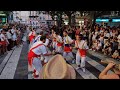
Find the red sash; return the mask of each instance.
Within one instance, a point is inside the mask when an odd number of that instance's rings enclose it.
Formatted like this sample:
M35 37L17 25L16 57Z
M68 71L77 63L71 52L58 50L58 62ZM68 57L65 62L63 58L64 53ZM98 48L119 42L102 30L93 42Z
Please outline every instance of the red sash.
M79 49L79 53L81 57L85 57L86 55L86 49Z
M72 50L73 49L69 46L70 47L64 46L64 51L67 52L71 52Z
M44 44L40 44L36 46L31 49L28 54L28 62L30 66L32 66L33 58L35 57L39 57L41 55L36 55L32 50L38 47L39 46L43 45Z
M1 44L4 46L6 46L7 42L5 41L1 41Z
M83 49L83 48L85 41L82 46L82 49L79 49L79 52L81 57L85 57L86 55L86 49Z
M57 46L62 46L63 44L64 43L59 43L58 41Z
M33 31L32 33L29 37L29 41L31 42L35 37L33 34Z
M56 38L54 38L53 41L56 42Z

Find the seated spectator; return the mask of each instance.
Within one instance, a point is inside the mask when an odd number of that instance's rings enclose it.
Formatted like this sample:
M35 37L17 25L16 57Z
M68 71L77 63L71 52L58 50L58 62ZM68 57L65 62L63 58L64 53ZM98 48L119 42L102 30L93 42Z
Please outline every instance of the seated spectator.
M98 51L102 49L102 44L99 39L98 41L97 39L97 45L96 50Z
M118 70L114 68L113 68L116 64L114 62L110 62L104 70L100 73L99 78L100 79L120 79L120 70ZM114 71L114 73L112 74L108 74L108 71L111 69L115 70Z
M104 45L104 48L102 50L104 53L104 55L110 55L111 54L110 49L111 51L111 47L109 46L111 46L109 41L107 39Z
M93 43L92 48L92 50L96 51L97 44L97 40L96 39Z
M119 58L119 54L118 50L115 50L115 51L112 56L112 58L117 59Z

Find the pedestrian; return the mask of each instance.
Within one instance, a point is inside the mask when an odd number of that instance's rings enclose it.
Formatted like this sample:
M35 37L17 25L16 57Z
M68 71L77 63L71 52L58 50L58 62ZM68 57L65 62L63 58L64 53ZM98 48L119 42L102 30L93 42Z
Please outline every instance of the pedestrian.
M7 46L8 51L12 50L12 42L13 44L12 39L11 29L9 28L6 34L7 34L7 38L9 42L8 47Z
M7 52L7 43L8 45L7 39L5 35L5 31L3 30L2 29L0 37L2 45L2 50L4 55L5 52Z
M15 27L14 25L11 30L12 36L13 45L11 46L16 47L17 45L17 37Z
M28 54L28 60L30 67L34 67L34 73L33 74L34 78L35 78L39 77L39 73L42 67L42 64L40 59L41 55L47 56L51 55L51 53L47 53L47 51L45 45L42 43L45 43L46 37L45 36L41 36L40 41L33 44L33 45L30 49L29 53Z
M82 40L83 36L81 33L80 35L76 35L75 47L77 48L76 60L77 68L76 69L82 68L83 72L85 72L85 65L86 55L88 48L87 44L85 40ZM80 62L81 59L81 64Z

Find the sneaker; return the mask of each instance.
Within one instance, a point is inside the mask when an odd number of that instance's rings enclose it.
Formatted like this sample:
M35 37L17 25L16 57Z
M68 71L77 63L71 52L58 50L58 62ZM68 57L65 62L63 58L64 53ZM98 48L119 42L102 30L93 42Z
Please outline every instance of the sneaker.
M83 72L85 72L85 68L82 68Z
M76 70L80 69L80 67L77 67Z

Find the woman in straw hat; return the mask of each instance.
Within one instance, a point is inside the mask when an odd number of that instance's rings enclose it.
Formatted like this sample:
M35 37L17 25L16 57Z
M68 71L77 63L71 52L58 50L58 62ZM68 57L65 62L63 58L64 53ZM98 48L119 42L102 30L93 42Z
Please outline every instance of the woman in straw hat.
M74 68L65 62L64 58L59 54L58 54L54 56L47 62L49 63L45 64L40 72L40 79L76 79L76 74Z
M76 35L75 48L78 49L76 56L76 60L77 68L75 69L79 69L81 67L83 71L84 73L85 71L85 62L86 56L86 52L88 48L87 44L85 40L82 40L82 36L83 38L82 34L78 34ZM81 64L80 62L81 59Z
M115 63L114 62L110 62L104 70L100 73L99 78L100 79L120 79L120 70L119 70L115 68L114 69ZM114 73L110 74L108 74L108 71L111 69L115 70L114 71Z
M28 54L28 62L31 67L32 67L33 64L34 68L34 74L33 72L34 78L37 78L39 75L39 71L41 70L42 66L40 58L42 55L47 56L51 55L51 53L48 53L44 44L42 43L45 43L46 37L45 36L41 36L40 41L33 44L33 45L30 49L29 53Z

